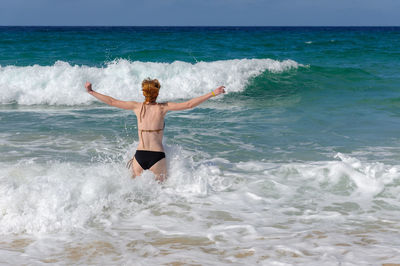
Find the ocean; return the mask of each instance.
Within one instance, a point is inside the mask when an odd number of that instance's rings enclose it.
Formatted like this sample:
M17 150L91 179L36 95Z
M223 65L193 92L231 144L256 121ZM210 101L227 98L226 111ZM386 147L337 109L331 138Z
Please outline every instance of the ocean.
M248 265L377 265L400 262L400 27L0 27L0 264L5 265ZM167 113L164 139L168 168L168 181L158 185L150 171L133 180L125 165L134 153L139 140L134 112L107 106L85 92L84 82L91 81L94 90L121 100L143 101L140 82L147 77L158 79L162 83L158 101L181 102L207 93L221 85L226 87L226 94L211 99L192 110Z

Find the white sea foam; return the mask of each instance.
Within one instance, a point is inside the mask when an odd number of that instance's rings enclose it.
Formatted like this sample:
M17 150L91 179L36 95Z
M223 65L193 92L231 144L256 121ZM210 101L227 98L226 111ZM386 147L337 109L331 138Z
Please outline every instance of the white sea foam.
M35 258L45 258L57 263L82 264L106 262L111 265L129 264L142 259L149 264L180 262L251 265L258 264L272 265L277 263L317 265L344 262L348 264L363 264L399 261L400 257L396 251L398 218L393 212L397 209L400 192L398 166L367 162L342 154L327 162L280 163L255 161L233 164L221 159L194 161L193 154L175 146L168 146L167 150L170 179L163 185L158 185L149 172L134 180L129 179L129 172L119 163L58 163L40 164L30 161L21 161L18 165L2 164L0 168L0 232L10 244L0 252L3 257L17 257L12 251L25 254L20 260L12 260L19 264L29 257L32 264L39 263ZM16 245L24 245L24 241L11 242L16 238L9 233L16 233L18 237L29 240L25 248L14 249ZM231 165L222 170L221 163ZM368 252L371 244L375 252ZM181 258L196 258L191 260Z
M130 179L131 174L123 162L113 162L122 158L113 158L115 151L104 147L95 162L84 164L65 162L50 161L46 164L38 163L33 159L23 159L17 164L2 163L0 173L0 234L19 233L35 234L42 233L81 230L94 225L107 227L121 216L128 215L134 215L137 211L157 202L162 197L177 193L188 196L197 195L206 195L211 191L219 191L229 187L230 182L220 177L220 170L215 166L208 164L200 164L196 166L191 158L192 154L184 151L176 146L167 146L168 164L171 173L164 191L156 182L152 174L148 171L140 178ZM132 155L132 148L138 144L134 142L126 151L122 159L125 163ZM167 192L160 196L161 191Z
M109 63L104 67L95 67L72 65L66 62L58 61L52 66L41 66L37 65L21 67L17 66L0 66L0 103L6 103L15 102L26 105L39 104L62 105L71 105L90 104L95 100L85 93L84 84L87 80L92 82L95 90L125 100L143 100L140 87L142 80L148 77L160 79L162 87L159 98L162 101L199 96L221 85L225 85L228 92L236 92L244 90L250 78L258 75L265 71L280 72L302 66L293 60L278 61L270 59L242 59L207 62L199 62L195 64L178 61L171 63L162 63L131 61L121 59Z
M363 163L357 159L339 153L335 156L340 160L327 162L282 164L258 162L249 162L232 165L230 170L222 171L216 164L227 161L219 159L195 163L192 158L193 154L183 150L178 146L167 146L166 150L170 175L169 180L163 188L155 183L150 173L146 173L145 177L132 180L128 178L130 174L123 163L115 163L103 158L104 162L87 164L52 162L45 164L37 163L33 160L23 160L17 164L9 164L3 163L0 172L0 233L32 233L71 230L84 227L94 221L108 224L114 222L112 218L122 214L124 209L132 214L139 209L147 208L151 201L157 202L161 198L175 194L189 198L200 196L210 197L214 204L224 202L226 210L238 208L263 208L265 203L272 204L284 201L288 203L298 203L303 199L319 198L329 200L316 203L321 207L332 205L332 201L343 202L348 201L358 205L367 204L364 208L371 208L372 201L385 190L386 197L381 200L397 200L400 194L399 187L393 185L400 180L399 166L386 166L380 163ZM231 188L237 192L219 195L217 191L224 191ZM126 161L132 154L129 146L123 160ZM249 177L243 178L243 169ZM313 216L305 212L308 218Z

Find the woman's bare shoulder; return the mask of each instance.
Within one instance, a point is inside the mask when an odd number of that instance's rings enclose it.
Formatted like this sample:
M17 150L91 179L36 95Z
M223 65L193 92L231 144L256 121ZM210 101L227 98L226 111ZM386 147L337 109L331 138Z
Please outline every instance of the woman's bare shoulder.
M168 102L164 102L160 103L157 103L158 106L163 109L168 106Z
M160 102L162 103L158 103L158 105L163 113L165 115L168 111L168 102Z

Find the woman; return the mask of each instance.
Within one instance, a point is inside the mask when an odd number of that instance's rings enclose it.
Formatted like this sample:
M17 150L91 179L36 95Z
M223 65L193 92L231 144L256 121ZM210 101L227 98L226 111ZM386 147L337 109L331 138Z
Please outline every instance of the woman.
M145 99L143 103L132 101L121 101L94 91L91 83L86 82L85 87L88 93L105 103L112 106L128 110L133 110L137 117L138 125L139 144L136 152L133 158L128 163L128 167L132 167L134 177L141 175L144 170L151 170L155 175L157 180L161 182L165 180L167 176L166 161L162 141L164 130L164 117L168 111L179 111L193 108L212 97L225 93L224 86L219 87L213 91L202 96L197 97L185 102L179 103L170 102L164 103L157 103L156 100L161 86L158 80L147 78L142 83L142 89Z

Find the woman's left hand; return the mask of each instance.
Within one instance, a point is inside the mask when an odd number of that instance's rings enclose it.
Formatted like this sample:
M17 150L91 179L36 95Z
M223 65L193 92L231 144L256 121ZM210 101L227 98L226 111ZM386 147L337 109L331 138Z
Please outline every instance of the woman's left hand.
M216 96L220 94L225 93L225 89L224 91L225 86L221 86L219 87L213 91L215 95Z

